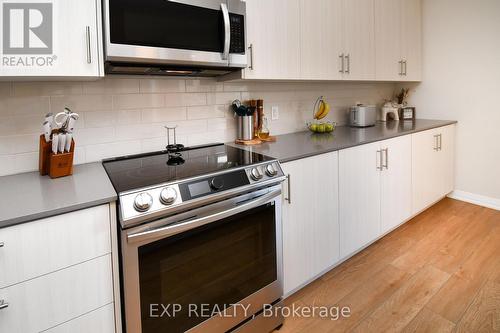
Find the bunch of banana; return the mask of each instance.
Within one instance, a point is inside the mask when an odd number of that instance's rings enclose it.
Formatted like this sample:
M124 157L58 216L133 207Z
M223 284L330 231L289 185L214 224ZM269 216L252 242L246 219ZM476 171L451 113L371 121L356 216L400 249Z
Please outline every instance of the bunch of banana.
M330 111L330 105L326 102L324 101L323 97L320 97L317 102L316 104L318 105L316 112L314 114L314 119L320 120L326 117Z

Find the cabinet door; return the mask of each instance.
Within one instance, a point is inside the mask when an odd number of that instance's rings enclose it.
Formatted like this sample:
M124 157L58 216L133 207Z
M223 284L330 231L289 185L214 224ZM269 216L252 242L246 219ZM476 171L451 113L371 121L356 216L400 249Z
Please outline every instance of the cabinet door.
M338 192L338 155L336 152L316 156L287 163L282 165L285 172L290 178L290 187L284 184L284 198L290 198L290 203L284 200L283 207L283 258L284 280L284 293L288 294L306 283L316 276L335 264L339 258Z
M300 79L300 25L299 0L247 0L247 45L252 47L249 51L249 67L245 68L244 75L245 79Z
M454 190L454 180L455 172L454 174L455 138L455 125L449 125L451 126L446 126L439 129L440 138L439 165L437 170L439 171L439 177L441 181L441 196L445 196Z
M0 240L4 245L0 250L0 289L5 287L84 262L111 252L109 205L102 205L32 222L0 229Z
M340 55L342 51L342 47L341 43L342 39L342 17L341 13L342 7L342 0L300 0L300 49L301 79L326 79L335 80L342 79L342 75L340 71Z
M0 332L19 333L44 331L95 310L113 302L113 291L112 278L111 257L110 254L24 282L0 290L0 299L4 300L10 305L0 311ZM109 318L108 326L113 324L113 318Z
M403 58L406 62L405 75L401 78L405 81L421 81L422 61L422 13L421 0L401 0L402 7L401 16L401 27L402 37L401 35L402 54Z
M442 192L442 180L440 177L440 157L438 147L438 136L441 129L435 129L412 134L412 180L413 214L417 214L439 199Z
M349 72L344 74L344 79L353 80L375 80L375 49L374 0L343 0L343 50L348 58L346 68Z
M375 0L375 29L376 51L376 80L393 81L401 80L402 76L401 38L401 19L400 15L401 11L401 0Z
M412 185L411 181L412 173L412 143L411 136L403 136L394 139L386 140L381 142L383 169L381 173L381 234L385 233L391 230L411 217L412 213Z
M380 198L381 194L380 190L379 149L379 143L374 143L343 150L339 154L339 200L340 222L340 250L341 258L345 258L375 239L380 235Z
M103 74L103 60L101 34L101 0L53 0L52 5L52 53L45 55L36 55L38 65L24 66L20 65L14 66L0 66L1 76L54 77L70 77L74 78L83 77L97 77ZM17 58L33 57L29 55L13 55ZM40 45L38 41L36 45Z

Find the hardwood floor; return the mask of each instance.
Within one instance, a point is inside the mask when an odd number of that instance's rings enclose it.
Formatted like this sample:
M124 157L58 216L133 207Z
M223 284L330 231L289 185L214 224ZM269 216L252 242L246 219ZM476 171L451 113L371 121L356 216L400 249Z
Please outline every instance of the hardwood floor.
M292 317L286 319L279 333L307 332L500 332L500 212L451 199L446 198L301 290L285 300L285 305L298 307L315 306L327 306L350 307L351 317L341 319Z

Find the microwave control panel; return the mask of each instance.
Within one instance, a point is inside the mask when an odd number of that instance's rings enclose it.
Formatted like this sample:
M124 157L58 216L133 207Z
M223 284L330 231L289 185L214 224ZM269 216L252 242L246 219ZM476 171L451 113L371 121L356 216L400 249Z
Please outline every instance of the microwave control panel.
M239 54L245 54L245 27L244 16L236 14L230 13L230 24L231 32L230 49L230 53Z

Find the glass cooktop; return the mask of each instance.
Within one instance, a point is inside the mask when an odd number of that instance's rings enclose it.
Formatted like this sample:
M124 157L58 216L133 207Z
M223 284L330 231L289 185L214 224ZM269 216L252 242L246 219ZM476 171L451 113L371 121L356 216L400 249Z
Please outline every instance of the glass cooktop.
M113 159L105 160L103 165L115 189L118 193L155 185L208 174L231 168L250 165L261 162L270 161L274 158L221 144L214 145L188 148L176 153L170 153L165 151L147 154L128 156Z

